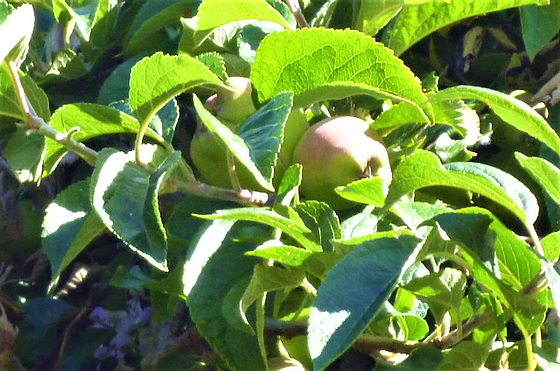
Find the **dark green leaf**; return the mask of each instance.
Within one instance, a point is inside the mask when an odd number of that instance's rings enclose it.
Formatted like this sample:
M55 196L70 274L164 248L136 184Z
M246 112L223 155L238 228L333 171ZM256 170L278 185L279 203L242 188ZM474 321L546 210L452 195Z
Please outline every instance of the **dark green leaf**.
M165 172L171 164L166 163L152 176L145 170L137 165L132 158L133 153L128 154L110 149L104 149L99 153L96 168L93 174L91 185L91 195L93 207L107 228L120 238L132 249L154 266L161 270L168 271L166 259L167 251L166 235L157 210L157 196L155 191ZM143 151L144 155L148 155L157 163L162 153L158 153L155 146L144 146ZM170 161L175 160L172 156Z
M311 200L295 205L294 209L305 224L313 233L318 244L322 245L322 250L329 252L333 251L332 240L342 238L342 232L338 218L336 214L328 204L321 202Z
M309 319L309 333L308 337L310 353L313 359L315 369L323 370L342 353L349 348L383 305L396 286L403 273L413 262L418 241L414 236L402 236L398 238L380 238L360 244L332 269L319 289L317 297Z
M552 0L551 4L543 6L530 5L521 7L519 11L521 20L522 32L524 44L530 59L533 60L537 53L544 49L553 37L557 34L560 29L560 4Z
M283 139L285 125L292 107L293 95L290 91L279 94L253 115L241 126L237 133L245 142L248 146L251 159L259 171L264 177L266 181L270 184L274 175L274 167L276 166L278 155Z
M43 248L51 265L51 282L56 281L62 272L87 246L95 237L105 230L105 226L96 214L91 212L92 208L89 198L89 179L71 185L57 196L53 202L47 207L43 225Z
M257 337L232 327L224 316L224 302L231 289L241 281L247 282L252 273L257 259L244 256L245 252L253 249L254 245L234 239L232 235L225 235L231 226L231 222L218 221L222 225L219 232L222 242L218 243L218 239L214 235L217 231L212 227L203 233L197 245L204 247L203 240L209 239L217 243L213 245L217 251L204 261L197 277L196 282L190 291L187 301L192 318L201 334L228 364L232 369L245 370L264 370L265 366L261 356ZM187 265L184 272L189 272Z
M300 221L296 221L284 217L270 210L262 208L238 208L230 210L220 210L212 215L200 215L200 218L229 220L236 221L240 220L258 222L281 230L288 235L293 238L304 247L310 251L321 251L321 247L311 239L310 230Z
M200 0L147 0L142 6L132 21L125 45L124 54L132 56L143 50L152 42L157 43L152 39L164 29L169 26L178 25L181 17L190 18L195 16Z

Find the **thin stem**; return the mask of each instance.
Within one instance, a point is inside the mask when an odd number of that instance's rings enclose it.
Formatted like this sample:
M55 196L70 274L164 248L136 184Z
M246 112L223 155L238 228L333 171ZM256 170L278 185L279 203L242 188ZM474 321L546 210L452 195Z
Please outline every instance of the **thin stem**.
M527 370L532 371L536 369L535 358L534 356L532 343L531 336L524 336L524 340L526 347L527 359L528 365Z
M183 182L172 178L167 180L166 189L170 192L180 192L215 199L240 203L249 206L270 206L274 201L274 194L270 194L262 192L244 190L241 193L230 189L220 188L203 183L187 181Z
M13 61L8 61L9 72L12 81L16 89L19 102L27 119L26 127L63 145L69 150L74 152L86 161L89 165L95 165L97 157L97 152L72 138L72 135L76 132L77 128L73 128L69 133L65 134L59 132L46 123L35 111L28 99L20 80L17 67Z
M527 223L526 227L529 233L529 235L537 252L544 258L545 254L541 243L538 235L533 225L528 223Z
M299 3L299 0L286 0L286 3L290 10L294 16L297 23L300 28L305 28L309 27L309 24L305 18Z

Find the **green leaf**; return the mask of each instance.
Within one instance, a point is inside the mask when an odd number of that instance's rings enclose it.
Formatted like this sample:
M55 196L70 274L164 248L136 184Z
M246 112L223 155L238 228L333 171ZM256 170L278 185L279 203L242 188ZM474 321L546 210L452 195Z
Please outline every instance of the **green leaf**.
M144 58L132 68L130 84L130 96L129 101L134 115L142 125L150 121L153 116L172 98L181 93L201 85L223 86L222 81L203 64L197 60L187 55L169 56L159 52L151 56Z
M270 242L252 251L245 253L248 255L258 257L265 259L271 259L287 266L300 267L305 263L306 259L310 258L314 253L295 246L284 245L280 240L276 244L272 241L268 241Z
M24 121L26 119L25 114L22 109L18 98L17 92L11 79L8 73L7 68L0 68L0 115L11 117L20 120Z
M521 165L531 176L556 203L560 204L560 169L545 159L538 157L528 157L517 151L514 155Z
M493 90L481 87L467 86L458 86L442 90L430 97L430 101L436 102L448 100L469 99L480 101L486 104L499 116L508 124L513 126L517 129L528 134L544 143L557 153L560 154L560 139L556 133L549 125L544 118L533 109L525 103L509 95Z
M547 45L560 29L560 2L552 1L548 6L540 6L532 5L524 6L519 9L520 13L523 41L528 54L531 61Z
M23 4L17 8L12 12L7 17L0 25L0 34L4 36L0 41L0 64L5 60L14 62L19 67L26 57L30 40L34 29L35 18L33 8L30 4Z
M321 251L320 246L314 242L310 234L310 230L300 221L295 221L284 217L270 210L263 208L238 208L230 210L218 210L215 214L209 215L199 215L199 217L207 219L217 219L238 221L240 220L256 222L280 229L299 243L309 251Z
M355 181L345 186L338 187L335 189L337 193L346 199L356 202L372 205L376 207L381 207L384 205L387 188L386 181L380 177L372 177Z
M259 101L265 102L283 91L294 91L294 107L306 106L318 101L330 99L339 99L358 94L366 94L398 101L406 101L414 105L424 102L427 98L422 91L420 80L388 49L373 39L356 31L315 28L278 32L268 35L260 44L251 72L251 79L258 94ZM285 45L292 46L286 50Z
M452 347L452 348L444 357L443 361L437 370L442 371L471 370L478 370L483 367L488 356L489 351L488 347L477 343L473 341L463 341Z
M86 141L101 135L116 134L135 134L139 128L139 123L135 118L113 108L108 107L96 104L84 103L64 105L54 112L49 122L50 126L61 133L67 135L73 128L79 128L79 130L72 134L72 138L80 142ZM50 174L54 170L61 159L68 151L64 145L51 139L47 138L47 153L45 159L45 173ZM161 143L164 142L162 138L151 130L147 130L147 136Z
M91 195L93 207L107 228L153 266L161 270L167 271L166 255L167 251L166 235L157 210L157 186L172 163L166 162L152 175L135 163L132 152L127 154L110 149L104 149L99 153L91 184ZM144 156L149 156L149 160L157 161L162 154L157 152L157 146L144 146L142 150ZM178 161L177 155L172 155L169 161Z
M371 211L366 209L366 210L356 214L344 220L341 225L343 232L343 239L347 240L348 239L363 237L371 234L377 232L378 217L372 214Z
M184 285L184 295L188 297L199 278L205 265L212 256L221 246L227 233L229 232L235 222L231 220L218 220L207 222L207 225L200 228L201 232L194 240L190 247L184 269L183 283Z
M327 203L310 200L296 205L293 208L298 214L301 219L312 232L315 237L315 240L322 246L322 250L328 252L333 251L332 239L342 239L342 232L338 217L332 208Z
M42 118L43 120L48 121L50 117L51 112L50 111L49 99L47 95L43 89L39 87L32 77L20 71L19 72L20 79L25 92L26 96L33 107L38 116Z
M130 58L125 61L116 67L105 80L99 91L97 103L107 105L114 102L128 100L130 88L130 79L131 71L134 66L141 59L139 56L134 58Z
M273 191L272 179L277 158L280 149L284 127L291 107L292 93L283 93L270 102L251 117L239 130L238 135L234 133L204 108L198 97L194 96L194 106L204 126L210 131L223 147L227 148L235 158L249 170L256 181L265 189Z
M442 101L433 104L435 115L435 122L439 124L445 124L450 126L465 139L467 145L474 145L479 139L482 136L480 128L480 119L477 112L462 101Z
M422 318L418 316L409 314L405 314L401 315L393 316L393 319L397 322L399 327L403 333L405 340L414 341L418 341L424 338L429 332L429 327L426 321Z
M504 226L490 213L484 209L474 208L469 208L445 215L438 215L435 219L448 237L462 246L464 258L471 264L476 281L483 286L503 303L512 311L515 322L525 336L529 336L541 326L545 318L546 310L547 291L542 291L532 296L522 294L522 288L536 277L542 267L532 252L528 250L527 246L513 241L516 236ZM486 223L487 218L491 220L490 228L495 237L487 232L480 238L482 227L476 224ZM494 244L495 250L487 245ZM502 271L504 278L500 278ZM496 268L496 259L498 264Z
M377 359L376 371L428 371L437 370L439 365L443 359L442 351L430 346L423 346L414 350L406 360L397 365L388 362L382 359Z
M272 183L273 176L284 134L284 128L292 107L293 95L290 91L279 94L253 115L241 126L237 133L245 142L248 146L251 159L268 184L273 190ZM250 167L243 162L245 166Z
M452 162L444 165L444 168L449 171L460 172L464 174L468 174L477 175L486 178L496 185L500 187L509 195L510 199L514 201L516 205L522 209L526 217L531 224L535 222L538 216L539 210L537 199L526 186L511 175L497 168L485 164L472 162Z
M403 7L415 6L434 1L432 0L390 0L372 1L366 0L361 2L356 22L354 24L354 28L374 37L380 29L381 29L395 16L401 11ZM440 0L440 4L446 0Z
M560 232L553 232L544 237L541 241L545 255L546 259L550 261L555 261L559 258L560 254Z
M50 68L46 73L45 77L41 79L41 83L46 85L80 78L88 73L88 68L82 59L83 57L70 49L59 49L56 53L51 64Z
M216 52L210 52L198 55L195 58L204 64L217 76L224 82L227 80L228 76L226 69L225 62L224 58L220 54Z
M261 356L257 337L231 326L224 316L224 303L230 290L240 282L245 281L252 275L255 264L258 260L243 255L248 251L253 249L254 245L234 238L235 229L228 235L224 234L232 226L230 221L216 229L211 227L202 233L202 237L198 244L202 249L201 241L209 239L213 247L218 246L215 252L202 262L204 264L188 297L187 302L191 316L201 334L227 363L232 369L241 370L264 370L265 366ZM223 239L223 243L217 243L219 238ZM217 232L220 238L211 235ZM189 272L186 265L185 272ZM217 223L224 224L222 220Z
M154 138L159 142L163 144L163 140L171 145L179 118L179 108L176 99L172 98L153 116L148 125L147 136ZM122 101L109 103L109 107L113 108L128 115L132 115L132 110L127 100Z
M98 0L83 0L78 2L70 1L70 6L66 0L53 0L52 3L53 14L59 23L66 25L71 22L74 22L82 38L88 41L90 36L91 29L92 29L96 19L100 1ZM78 3L79 6L73 5Z
M423 38L433 32L457 21L478 15L529 4L548 4L548 0L488 0L474 2L472 1L430 2L417 6L408 7L402 10L391 25L384 34L382 40L385 45L394 50L396 55L400 55L410 47Z
M366 327L370 321L384 304L394 289L404 272L414 261L415 252L418 241L415 237L406 235L395 238L385 237L367 241L357 246L329 272L326 279L319 288L317 297L309 319L309 332L308 339L310 352L313 359L314 369L323 370L342 353L349 348Z
M147 0L142 6L134 18L131 23L130 30L127 35L123 53L129 56L132 56L145 49L146 45L150 45L150 42L146 43L146 39L150 41L159 33L167 27L179 24L181 17L190 18L196 14L199 2L198 0Z
M543 263L545 264L546 274L548 281L549 288L552 296L553 301L557 308L560 301L560 272L554 263L547 261ZM540 313L542 314L541 318L541 322L536 322L539 327L544 319L544 313Z
M10 168L20 182L37 182L41 179L42 169L42 160L45 154L45 136L22 128L17 128L9 137L8 143L2 152L2 157L8 161Z
M421 226L423 222L436 216L443 213L452 211L452 209L440 204L435 204L420 202L413 202L401 201L394 204L392 211L398 215L412 231L416 231Z
M376 130L391 129L395 129L402 126L413 123L422 124L428 124L429 122L423 112L418 109L418 107L407 102L401 102L384 111L376 117L372 127Z
M0 115L8 116L22 121L26 121L27 117L21 106L18 95L7 68L0 68ZM50 116L49 99L45 93L30 76L19 71L19 77L26 95L38 116L47 121ZM4 63L2 67L7 67Z
M444 268L444 269L426 276L414 279L402 287L410 291L419 298L424 300L428 304L438 323L443 321L445 314L460 307L461 302L463 298L466 286L466 277L461 271L450 268Z
M224 25L234 22L246 20L256 20L274 22L288 29L292 28L280 13L264 0L237 0L234 2L227 0L204 0L200 6L197 14L198 18L195 39L198 44L206 37L209 31Z
M495 236L489 229L492 219L487 211L477 208L469 208L451 212L436 215L433 219L444 233L446 238L468 250L468 252L486 267L498 276L498 270L495 251L494 247L495 243Z
M141 289L147 284L155 281L148 273L143 271L139 266L135 265L128 269L122 266L119 266L110 281L111 286L123 289Z
M293 164L285 171L283 175L277 191L277 197L275 203L280 204L285 206L289 206L295 196L296 196L298 188L301 183L302 175L302 169L303 167L299 164Z
M465 166L461 163L450 166L451 170L445 169L434 154L423 150L419 150L409 156L404 158L394 171L393 178L386 201L385 207L389 207L403 196L411 193L416 190L430 186L447 186L466 190L478 193L492 200L508 209L523 222L527 223L534 215L534 205L527 194L528 199L520 198L519 194L510 195L506 189L515 191L525 188L519 181L513 182L514 178L494 168L480 164ZM528 210L524 210L524 202L528 202ZM501 184L508 188L502 188Z
M92 240L105 230L105 226L98 216L92 212L89 197L89 179L72 184L60 193L50 205L46 208L42 236L43 240L42 246L51 265L51 282L55 282L64 270L88 245Z
M13 6L8 3L4 0L1 2L0 3L0 24L4 22L7 17L13 12L14 8Z
M264 294L266 293L283 289L292 289L302 285L305 279L305 275L301 271L287 270L283 268L270 266L260 264L255 266L255 269L251 281L243 295L241 302L241 307L244 313L246 313L249 307Z

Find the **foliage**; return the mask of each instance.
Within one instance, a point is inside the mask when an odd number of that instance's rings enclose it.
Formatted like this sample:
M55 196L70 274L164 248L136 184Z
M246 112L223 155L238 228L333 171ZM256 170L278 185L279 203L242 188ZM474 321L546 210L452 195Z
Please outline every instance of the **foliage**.
M361 369L399 370L560 369L558 310L560 299L560 147L556 64L548 63L558 48L558 3L541 0L472 1L468 0L302 1L259 0L21 1L0 0L0 179L2 183L0 271L0 369L78 369L94 365L99 369L206 369L265 370L293 364L299 369L345 369L359 363ZM302 166L283 162L282 148L293 148L303 129L288 125L292 113L302 113L311 125L331 116L351 115L366 120L388 149L393 175L388 188L379 177L365 177L335 190L355 206L345 210L299 196ZM233 90L226 82L231 75L250 78L256 113L240 124L222 121L213 94ZM204 133L212 139L203 146L230 188L205 183L190 157L191 139Z

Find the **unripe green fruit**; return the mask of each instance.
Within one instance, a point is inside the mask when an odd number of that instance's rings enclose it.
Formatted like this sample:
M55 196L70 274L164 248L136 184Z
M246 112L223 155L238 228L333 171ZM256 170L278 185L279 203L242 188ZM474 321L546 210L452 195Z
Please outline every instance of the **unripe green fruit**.
M337 194L335 188L363 178L379 176L385 179L388 184L392 177L387 151L370 128L368 123L356 117L342 116L326 119L313 126L306 132L297 145L293 155L293 163L300 163L303 167L303 175L300 190L306 198L327 202L332 207L336 209L343 209L355 205Z
M268 358L268 366L269 370L274 371L305 371L305 369L297 360L293 359L287 359L277 357L273 358Z
M217 111L217 117L222 121L226 121L235 132L250 116L256 112L252 97L252 85L249 78L233 76L228 78L226 83L231 89L218 88L216 101Z
M228 167L226 151L219 141L208 131L202 127L199 127L196 132L191 143L190 152L192 161L200 173L203 181L214 186L225 188L233 188L229 174L231 170ZM277 185L286 169L291 165L292 153L297 143L308 127L305 114L300 110L294 110L290 114L285 125L284 136L274 173L273 184ZM237 177L242 188L252 190L265 191L254 178L250 170L237 161L235 161Z
M230 176L231 170L228 165L226 150L218 140L207 130L199 127L192 140L190 150L191 159L200 173L201 177L204 182L217 187L232 189L233 187ZM236 167L235 171L242 188L251 190L266 191L258 183L247 168L237 161L234 161Z

